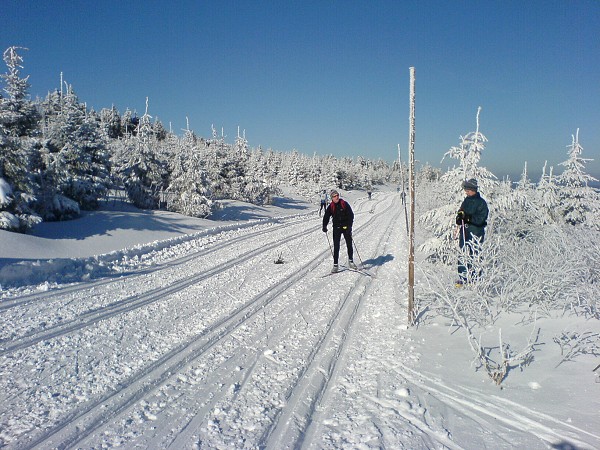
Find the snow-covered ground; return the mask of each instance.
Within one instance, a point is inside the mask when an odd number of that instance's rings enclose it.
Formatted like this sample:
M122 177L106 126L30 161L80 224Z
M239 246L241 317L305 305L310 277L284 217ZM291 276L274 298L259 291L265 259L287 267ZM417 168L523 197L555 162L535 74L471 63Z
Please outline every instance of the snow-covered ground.
M369 202L364 192L342 192L356 213L354 232L362 273L348 271L328 276L332 260L328 240L322 231L317 205L290 195L276 200L276 206L260 207L230 202L215 222L160 212L143 212L115 204L71 222L41 224L31 236L0 231L0 446L11 449L34 448L299 448L480 449L484 448L571 449L600 448L600 381L591 370L600 362L587 355L561 365L560 349L551 338L582 318L562 317L537 319L541 330L533 362L522 370L512 370L499 388L475 365L464 333L442 318L407 327L407 251L404 212L397 192L381 190ZM519 316L501 316L502 336L525 345L532 331Z

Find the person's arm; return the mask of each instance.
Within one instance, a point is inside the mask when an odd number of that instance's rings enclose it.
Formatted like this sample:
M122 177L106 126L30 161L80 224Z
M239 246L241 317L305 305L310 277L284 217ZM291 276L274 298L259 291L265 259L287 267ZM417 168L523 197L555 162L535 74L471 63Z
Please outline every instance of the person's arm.
M472 224L478 227L485 227L487 224L487 219L489 211L486 201L482 201L477 207L475 213L469 218L468 223Z
M329 222L331 216L331 212L330 205L326 208L323 219L323 223L322 230L325 232L327 232L327 226Z

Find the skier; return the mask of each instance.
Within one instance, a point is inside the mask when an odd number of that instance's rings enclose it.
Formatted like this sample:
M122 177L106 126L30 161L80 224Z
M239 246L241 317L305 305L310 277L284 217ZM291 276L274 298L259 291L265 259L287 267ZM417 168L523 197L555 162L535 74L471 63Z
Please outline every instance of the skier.
M328 199L328 195L326 191L327 190L323 190L320 201L320 204L319 217L321 217L321 211L325 210Z
M338 262L339 258L340 244L342 233L346 243L348 258L348 266L352 269L358 269L353 260L352 229L354 214L349 204L344 200L339 197L339 192L334 189L330 191L331 202L327 207L323 219L323 232L327 233L327 227L331 217L333 220L333 244L334 242L333 255L334 263L331 272L335 273L339 271L339 266Z
M483 243L485 235L485 229L489 211L487 203L479 194L477 180L472 178L463 182L462 185L466 195L456 215L456 222L457 228L455 237L459 239L459 246L463 251L458 263L458 269L459 279L456 283L457 288L470 281L475 280L479 274L474 269L472 264L473 258L477 256L479 245Z

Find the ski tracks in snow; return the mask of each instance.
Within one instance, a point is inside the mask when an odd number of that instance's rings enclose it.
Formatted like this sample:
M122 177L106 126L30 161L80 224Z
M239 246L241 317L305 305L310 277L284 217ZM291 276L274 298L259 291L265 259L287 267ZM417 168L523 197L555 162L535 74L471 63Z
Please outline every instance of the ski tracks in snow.
M367 269L377 275L376 279L348 271L341 276L320 278L330 268L331 254L315 213L185 242L185 251L167 248L159 254L140 258L141 265L129 264L121 277L93 281L3 302L0 311L0 445L9 448L103 448L117 446L144 448L311 448L451 448L499 448L535 442L543 449L566 438L582 448L593 448L600 437L500 397L492 399L464 386L451 386L434 376L411 369L419 360L407 331L405 233L400 202L396 195L378 195L378 201L356 202L355 238ZM273 265L273 259L284 253L285 264Z
M302 297L294 298L294 289L305 284L308 275L328 260L329 250L309 251L297 259L300 266L281 278L262 277L262 283L252 285L240 296L226 289L241 277L222 275L270 257L270 251L280 248L305 248L306 240L320 234L320 224L306 226L306 220L297 220L221 244L218 252L208 248L143 273L117 280L104 280L12 301L2 310L2 320L13 323L13 335L2 340L4 390L0 442L10 447L25 448L54 446L64 448L82 445L121 445L138 440L155 446L202 444L204 431L210 441L210 431L219 426L220 400L227 403L239 397L246 385L260 377L257 368L280 363L282 346L276 352L269 349L277 334L300 328L299 335L306 335L307 311ZM229 309L221 304L221 312L190 330L181 325L169 333L160 328L189 314L196 319L193 306L216 309L216 303L197 304L198 296L221 286L219 300L229 299ZM249 407L259 412L259 418L241 433L253 436L249 429L267 428L282 406L281 393L273 391L273 410L262 412L259 401ZM284 383L303 371L302 361L296 361L276 374L289 393L294 390ZM208 268L188 269L200 261L209 261ZM312 315L325 311L318 302L312 305ZM308 351L311 346L301 339L293 344ZM255 269L245 269L243 279L250 278ZM35 318L44 315L44 307L50 319L41 322ZM323 328L313 331L315 339L321 339ZM147 421L166 425L145 427ZM270 385L272 373L267 372L265 382ZM265 243L256 239L258 234L264 234ZM226 253L225 261L219 262L220 253ZM128 347L140 345L138 353ZM198 288L210 280L215 284ZM127 295L118 295L125 286ZM145 347L147 340L157 340ZM250 242L246 248L240 241Z

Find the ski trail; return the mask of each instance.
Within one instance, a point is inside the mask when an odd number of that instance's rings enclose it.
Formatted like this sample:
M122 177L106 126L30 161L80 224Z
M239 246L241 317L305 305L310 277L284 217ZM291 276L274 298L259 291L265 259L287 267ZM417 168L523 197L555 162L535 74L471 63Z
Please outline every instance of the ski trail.
M214 230L195 234L184 240L177 237L172 245L162 248L159 252L165 254L166 261L154 264L151 270L146 267L119 272L118 276L129 276L143 274L165 267L174 267L184 265L197 258L206 256L224 250L229 247L238 246L246 241L251 241L265 234L270 234L275 231L306 222L306 213L299 217L267 219L259 224L254 223L238 225L234 230L230 224L216 235ZM17 307L22 307L34 303L47 303L55 299L62 299L68 293L97 288L115 282L114 278L107 274L108 277L96 281L63 285L45 292L29 294L14 298L3 299L0 305L0 312ZM171 248L179 246L189 247L190 251L186 255L170 258ZM232 230L238 231L245 228L251 231L238 236L231 236ZM194 246L200 246L200 250L194 250ZM218 239L226 239L219 242ZM252 230L257 227L261 229Z
M68 447L74 446L93 433L103 425L114 418L139 401L170 378L181 371L194 360L198 358L251 317L261 312L264 307L290 286L303 278L307 272L312 270L319 265L323 255L319 254L305 270L301 271L286 281L271 288L246 304L233 314L220 322L215 324L205 333L197 338L174 349L162 358L148 366L143 372L137 374L133 379L127 380L121 388L114 392L107 395L79 410L72 413L52 429L28 444L29 448L39 446L56 445L55 436L59 439L60 445Z
M410 368L395 365L388 368L431 395L435 394L436 398L446 403L449 408L457 410L477 422L481 422L483 416L491 417L495 421L504 423L508 428L532 434L550 445L557 443L566 438L573 444L581 448L593 448L600 440L600 435L579 428L560 420L505 399L494 397L500 404L490 402L488 398L478 398L481 394L465 387L451 387L440 380L421 372L417 372ZM597 443L593 444L584 441L582 435L593 438ZM504 408L501 404L510 405L510 408ZM517 409L521 410L521 413L516 413Z
M262 324L262 315L271 303L283 296L297 284L302 284L327 257L329 250L325 249L290 276L276 282L256 295L253 300L211 325L200 335L173 348L157 360L122 381L111 391L79 405L69 412L63 412L58 421L35 437L31 436L22 444L27 448L46 445L71 446L84 442L94 442L94 434L112 427L118 417L135 408L139 410L139 405L147 404L145 399L158 390L166 390L177 384L177 376L204 357L208 350L223 345L224 340L232 340L234 331L241 329L243 324L253 321ZM212 398L198 408L198 414L191 417L187 413L184 428L180 437L175 433L171 435L172 446L187 441L197 434L198 428L206 424L207 412L221 399L236 400L258 365L278 363L270 354L260 351L265 334L259 333L254 343L254 350L248 354L236 350L238 366L250 369L220 378L223 387L215 389L216 378L211 378L208 384L196 387L196 391L204 392ZM256 257L275 247L262 245L259 252L256 248L246 254ZM369 218L367 226L357 227L357 235L378 225ZM301 240L315 231L311 228L291 235ZM157 416L155 411L142 406L145 416L154 421ZM290 318L302 316L303 305L300 301L297 306L297 313ZM291 324L285 324L271 333L280 333L287 330ZM59 366L54 373L45 375L59 378L63 371ZM227 383L237 387L233 392L226 387ZM277 311L269 311L270 315L278 315ZM88 324L80 329L90 328L93 324ZM267 334L265 338L278 340ZM173 283L176 287L182 280ZM95 290L102 291L96 284ZM281 241L276 235L274 240ZM107 289L114 283L108 283Z
M136 294L102 307L89 310L68 321L46 328L40 332L32 334L27 334L20 339L5 343L0 350L0 356L29 347L43 341L55 338L93 325L99 322L150 304L216 275L228 269L234 268L238 259L250 258L264 252L280 246L280 241L276 242L242 253L235 258L215 266L211 269L175 282L165 287L154 288L142 294ZM314 232L314 230L308 230L290 237L288 242L295 239L302 239L307 235Z
M313 353L306 368L299 377L297 382L286 395L286 405L274 422L272 427L260 438L259 445L269 449L299 448L303 445L320 407L323 398L327 393L331 379L336 378L337 363L342 357L346 340L361 304L361 300L366 294L370 281L360 277L346 297L335 319ZM398 211L388 222L388 230L381 235L387 237L389 230L399 215ZM386 238L381 238L378 244L378 249L383 248L382 242Z

